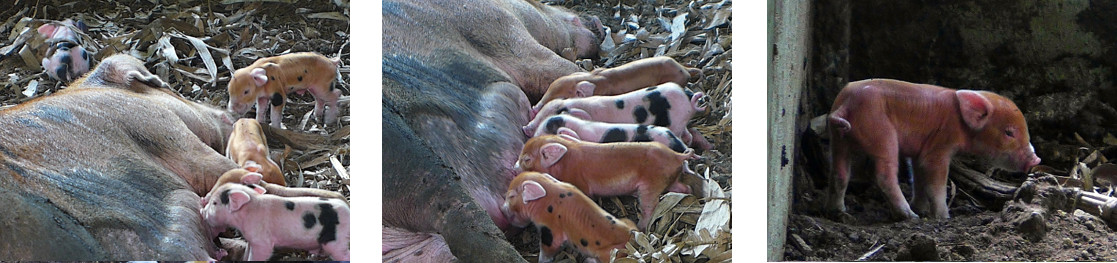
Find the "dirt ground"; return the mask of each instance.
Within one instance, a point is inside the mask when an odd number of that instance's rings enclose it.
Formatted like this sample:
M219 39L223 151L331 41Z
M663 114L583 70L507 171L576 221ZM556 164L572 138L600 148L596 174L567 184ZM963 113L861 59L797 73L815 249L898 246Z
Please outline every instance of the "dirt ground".
M813 162L796 174L792 212L789 219L784 258L791 261L853 261L857 260L888 261L1109 261L1117 259L1117 252L1111 248L1117 243L1111 224L1090 209L1074 192L1081 185L1062 181L1056 178L1066 178L1067 170L1050 172L1059 176L1038 172L1029 174L995 171L992 178L1012 186L1031 185L1017 190L1011 199L993 200L957 186L955 178L948 186L951 219L922 219L898 222L892 218L883 194L867 174L872 171L855 172L849 185L845 202L852 220L842 223L839 216L823 213L821 209L825 194L827 165ZM823 151L826 147L808 130L805 147L810 160L825 159ZM910 200L910 183L901 175L901 189ZM1045 163L1075 162L1071 160L1044 159ZM1104 195L1110 186L1106 186L1096 191Z
M283 121L291 140L281 141L268 137L271 158L281 165L289 186L328 189L349 196L349 64L350 34L348 1L331 1L320 4L269 2L243 3L239 1L161 1L101 1L17 0L0 11L0 46L12 47L24 29L34 36L8 54L0 54L0 104L7 107L66 88L65 84L51 79L40 70L39 61L46 50L37 48L44 41L34 33L36 28L49 20L73 19L82 21L90 29L82 35L83 45L97 61L116 53L126 53L140 58L149 69L182 95L195 101L224 108L228 101L226 87L232 70L249 65L258 58L293 52L310 51L341 58L340 76L333 86L341 90L339 123L323 127L311 118L314 101L310 95L289 94ZM272 259L287 260L321 259L300 250L276 254ZM26 58L19 53L21 46L28 49ZM252 110L243 117L253 118L256 112Z

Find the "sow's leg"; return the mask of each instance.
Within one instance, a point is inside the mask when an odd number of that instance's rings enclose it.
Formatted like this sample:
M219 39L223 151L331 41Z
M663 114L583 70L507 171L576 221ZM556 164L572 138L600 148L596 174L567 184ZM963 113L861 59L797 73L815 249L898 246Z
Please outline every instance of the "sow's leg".
M446 166L424 141L415 135L397 113L386 106L382 111L383 123L384 159L383 184L384 224L389 227L400 228L414 232L441 233L453 255L464 262L520 262L524 261L510 244L504 240L504 236L489 218L487 213L474 203L463 187L460 176ZM430 259L444 257L447 251L423 251L419 253L410 253L411 256ZM431 247L445 247L435 245Z

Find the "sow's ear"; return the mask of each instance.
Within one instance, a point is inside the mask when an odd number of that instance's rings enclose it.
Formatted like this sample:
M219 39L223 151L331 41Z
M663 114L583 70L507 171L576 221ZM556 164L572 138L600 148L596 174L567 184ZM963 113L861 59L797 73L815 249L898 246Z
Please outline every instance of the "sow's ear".
M525 203L539 199L546 195L546 191L539 183L534 181L529 180L521 183L521 188L523 195L523 202Z
M560 160L567 151L567 147L561 144L557 143L549 143L542 146L540 150L542 155L541 162L544 167L550 167Z
M956 96L959 102L959 109L964 121L971 129L978 130L982 129L989 121L994 109L990 101L979 93L971 90L956 90Z

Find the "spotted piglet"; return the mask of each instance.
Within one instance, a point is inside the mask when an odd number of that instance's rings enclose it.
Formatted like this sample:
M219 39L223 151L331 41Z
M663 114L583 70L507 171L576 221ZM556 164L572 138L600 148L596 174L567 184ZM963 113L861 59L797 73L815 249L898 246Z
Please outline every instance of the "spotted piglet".
M698 102L705 94L701 92L693 93L681 87L677 84L671 82L619 95L609 96L599 96L554 100L545 104L533 120L523 127L525 134L529 136L548 118L555 115L566 113L584 120L612 123L631 123L652 125L666 127L679 136L683 142L703 150L711 148L701 136L693 136L691 130L687 129L687 124L696 112L704 111L706 107L699 107ZM582 82L577 85L594 85L589 82Z
M300 52L258 59L251 65L233 72L227 88L230 96L228 106L229 110L242 115L248 111L251 106L256 105L257 121L261 123L269 123L264 114L270 111L270 124L275 128L281 127L282 113L288 93L302 94L308 91L315 99L314 117L321 119L325 113L325 123L335 123L339 111L337 104L341 91L334 88L332 82L337 75L336 71L340 62L340 58L329 58L313 52Z
M42 60L42 66L47 75L52 78L64 82L69 82L76 79L90 70L92 58L82 45L81 41L74 29L85 30L85 25L79 21L75 24L72 20L68 19L60 22L55 21L44 24L37 29L38 33L45 38L49 47L47 52Z
M536 130L533 137L550 134L566 134L580 140L604 143L617 142L658 142L667 146L676 152L682 153L687 150L687 146L668 129L664 127L638 124L629 124L607 123L582 120L576 117L565 114L548 117Z
M535 172L524 172L515 177L510 184L501 210L510 220L514 226L525 227L529 223L534 223L540 234L540 250L538 262L551 262L563 245L569 243L582 253L590 257L587 262L598 260L609 260L613 249L620 249L619 257L624 256L623 250L631 237L631 232L636 230L632 222L626 219L618 219L601 208L575 186L558 180L548 174Z
M349 219L350 213L349 206L341 200L309 197L282 197L258 192L261 188L257 187L251 188L243 184L229 183L216 189L218 198L214 198L200 210L204 219L209 225L227 225L238 229L249 245L244 259L254 261L267 260L271 257L275 247L279 247L310 250L313 254L323 252L335 260L349 260Z

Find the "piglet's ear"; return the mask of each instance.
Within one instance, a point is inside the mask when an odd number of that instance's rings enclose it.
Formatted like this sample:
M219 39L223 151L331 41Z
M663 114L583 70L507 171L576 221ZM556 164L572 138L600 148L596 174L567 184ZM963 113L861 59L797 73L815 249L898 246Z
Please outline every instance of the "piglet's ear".
M254 68L250 73L250 75L254 80L256 86L262 86L266 84L268 80L268 76L266 75L267 71L265 69L261 68Z
M234 190L229 193L230 202L229 203L230 208L232 211L236 211L243 207L247 203L252 199L249 194L241 190Z
M48 24L44 24L37 29L38 33L42 36L49 39L49 38L53 37L54 32L57 27L57 25L50 23L46 23Z
M262 166L254 161L250 160L247 160L243 166L243 170L244 169L251 172L259 172L262 167Z
M534 181L529 180L521 183L521 188L523 195L523 202L525 203L539 199L546 195L546 191L539 183Z
M973 130L981 130L989 121L994 109L990 101L979 93L971 90L956 90L956 96L959 102L959 110L965 123Z
M564 135L572 137L575 139L580 140L580 138L576 132L569 128L565 127L562 127L558 129L556 133L561 136L562 135Z
M255 172L250 172L241 177L241 183L248 184L259 184L263 177L262 174Z
M584 110L575 108L572 108L568 110L568 114L582 120L593 120L588 112Z
M542 155L541 162L544 167L550 167L562 158L567 151L567 147L561 144L557 143L549 143L542 146L540 150Z
M587 97L592 96L596 87L593 83L586 81L581 81L576 84L575 89L575 93L576 97Z

